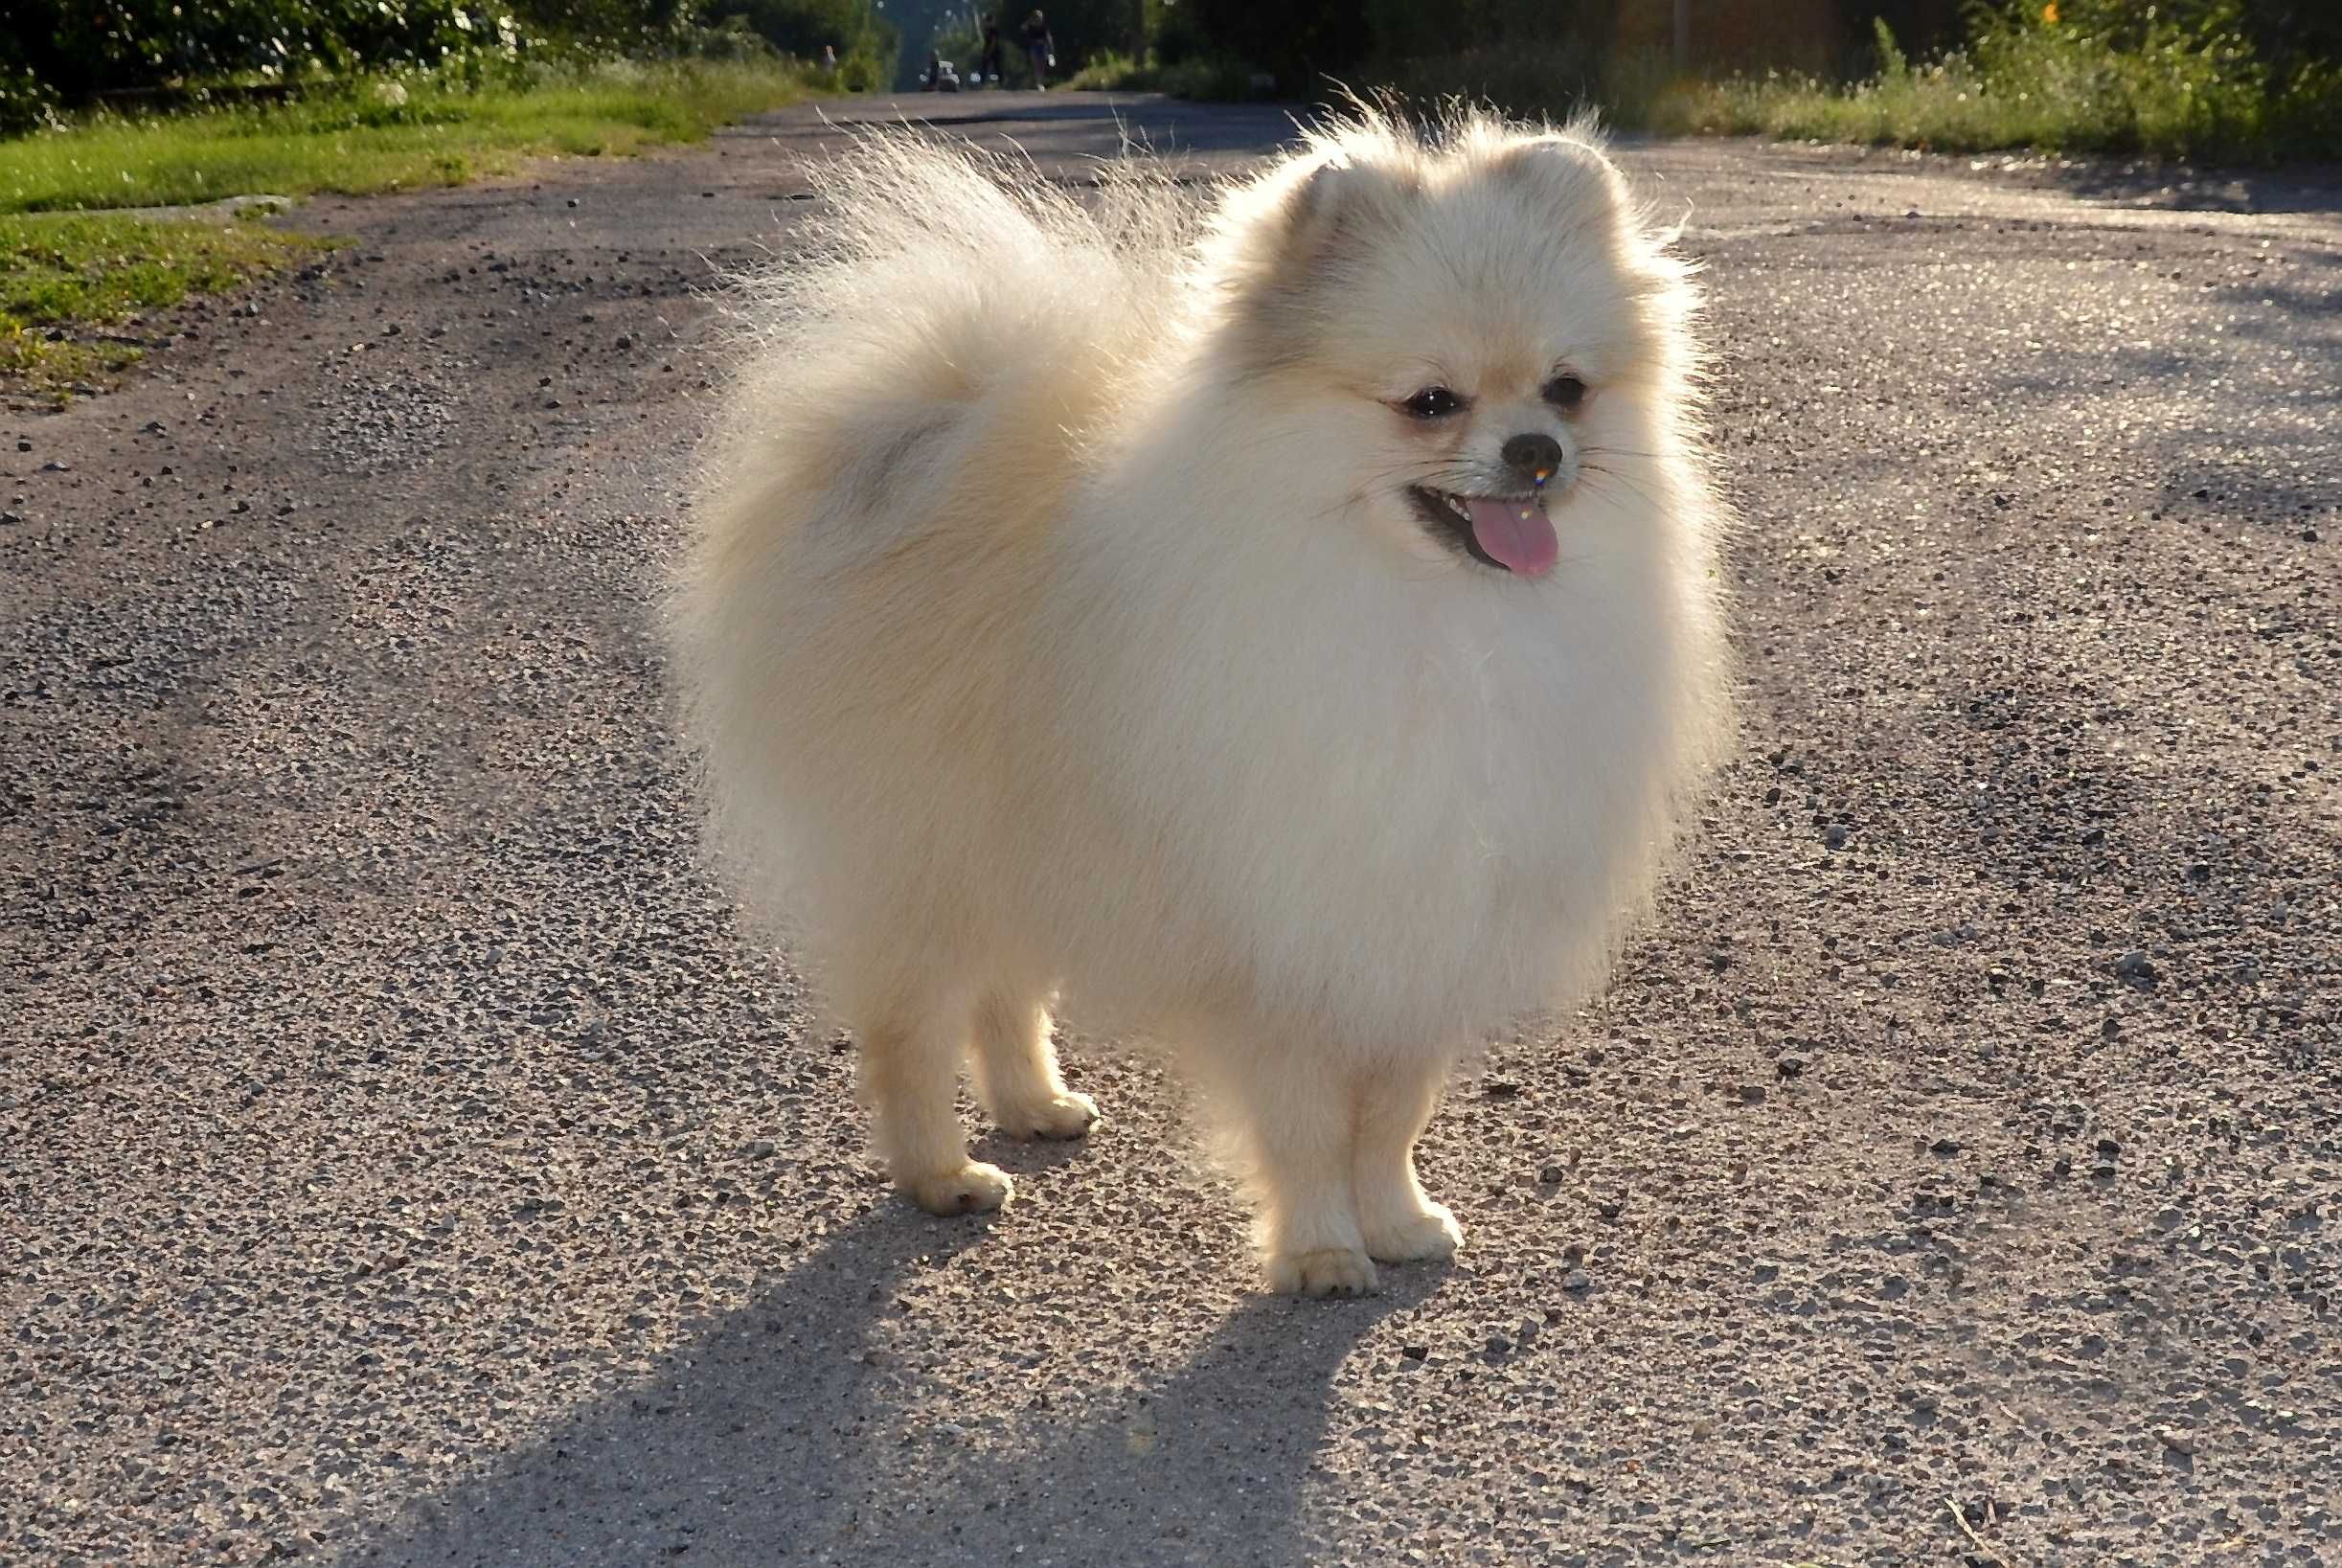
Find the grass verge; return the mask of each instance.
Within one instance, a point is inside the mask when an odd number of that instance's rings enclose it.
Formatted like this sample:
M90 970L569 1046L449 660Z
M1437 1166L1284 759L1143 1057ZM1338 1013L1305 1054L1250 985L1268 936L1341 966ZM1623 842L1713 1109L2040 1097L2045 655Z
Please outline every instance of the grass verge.
M1598 104L1610 124L1665 134L1753 134L1782 139L1899 145L1952 152L2011 148L2249 162L2342 157L2342 66L2314 60L2274 68L2218 11L2190 26L2145 9L2083 0L2025 0L1971 14L1970 43L1930 61L1911 62L1882 24L1876 29L1874 74L1850 83L1785 72L1687 82L1673 76L1662 56L1631 53L1596 59L1562 43L1514 50L1486 50L1396 62L1372 77L1421 100L1459 94L1524 112L1566 113L1584 103Z
M2165 158L2254 162L2342 156L2342 70L2311 65L2277 80L2232 39L2170 35L2142 48L2124 49L2047 24L1987 34L1972 46L1925 64L1910 64L1881 30L1880 69L1867 80L1840 86L1803 77L1746 78L1672 88L1653 102L1650 128L1676 133L1758 134L1776 138L1899 145L1954 152L2020 148L2058 152L2140 153Z
M191 293L219 291L322 248L325 242L281 233L248 222L152 221L117 215L0 216L0 383L12 395L59 405L76 390L90 389L141 356L139 347L102 331L149 310L175 305Z
M389 79L266 108L220 108L146 119L94 118L66 127L0 143L0 215L192 203L242 193L367 193L458 184L538 154L626 154L653 145L697 141L717 125L794 101L807 91L803 72L784 62L697 61L648 63L614 61L583 67L539 68L512 80L478 85L430 77Z

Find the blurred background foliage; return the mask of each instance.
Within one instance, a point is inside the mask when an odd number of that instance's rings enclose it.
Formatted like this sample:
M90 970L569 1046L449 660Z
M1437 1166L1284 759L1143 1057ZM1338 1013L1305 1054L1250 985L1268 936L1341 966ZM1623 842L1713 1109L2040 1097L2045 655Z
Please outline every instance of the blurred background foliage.
M1626 127L1894 142L1949 149L2015 147L2224 157L2342 156L2342 0L1144 0L1136 42L1118 7L1109 26L1058 32L1087 68L1080 85L1167 90L1195 96L1324 97L1335 83L1394 88L1417 100L1457 95L1521 112L1562 114L1590 103Z
M878 0L7 0L0 34L0 134L21 132L73 111L169 109L199 102L281 98L388 74L421 73L483 80L539 64L606 59L791 57L818 65L827 47L838 56L838 85L862 89L891 81L900 40Z
M1947 148L2018 146L2217 155L2342 154L2342 0L1043 0L1063 77L1080 86L1167 90L1198 97L1325 98L1339 84L1489 100L1513 111L1561 113L1590 102L1626 126L1889 140ZM975 71L984 18L1000 23L1007 86L1030 84L1018 33L1033 0L6 0L9 25L0 31L0 134L94 105L174 107L182 100L290 93L386 71L487 76L531 59L589 56L839 57L833 87L912 86L932 55Z

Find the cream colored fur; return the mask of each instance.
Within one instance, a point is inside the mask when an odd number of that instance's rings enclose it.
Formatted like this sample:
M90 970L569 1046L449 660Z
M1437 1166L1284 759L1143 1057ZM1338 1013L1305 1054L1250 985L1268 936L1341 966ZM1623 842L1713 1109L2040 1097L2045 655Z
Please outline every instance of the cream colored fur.
M952 1101L965 1054L989 1114L1013 1135L1076 1136L1096 1112L1058 1077L1045 1009L1169 1042L1230 1109L1259 1190L1268 1275L1278 1288L1321 1293L1370 1289L1375 1263L1448 1254L1459 1231L1416 1182L1411 1154L1452 1061L1509 1020L1582 997L1650 885L1679 802L1716 752L1726 684L1713 566L1719 526L1694 422L1694 290L1588 130L1518 127L1461 114L1423 130L1360 113L1243 183L1199 195L1124 170L1084 205L1023 167L901 133L869 137L831 170L820 249L755 280L743 313L752 329L678 600L683 670L719 827L761 905L784 920L832 1009L858 1035L878 1151L904 1192L937 1212L994 1207L1010 1179L968 1157ZM1503 441L1531 430L1560 442L1558 568L1532 581L1439 543L1405 501L1406 485L1495 483ZM1469 413L1431 426L1394 406L1432 381L1470 396ZM1574 414L1538 397L1560 367L1592 389Z

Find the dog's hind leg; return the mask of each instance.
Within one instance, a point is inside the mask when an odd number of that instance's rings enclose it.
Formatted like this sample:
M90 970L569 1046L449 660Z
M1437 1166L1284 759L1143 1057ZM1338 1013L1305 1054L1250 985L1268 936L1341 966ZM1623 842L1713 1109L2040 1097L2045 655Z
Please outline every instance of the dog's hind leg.
M996 989L985 992L974 1011L972 1061L979 1099L1001 1130L1012 1137L1065 1139L1082 1137L1099 1116L1096 1104L1089 1097L1065 1088L1051 1043L1049 1015L1037 1000Z
M1449 1211L1424 1194L1414 1167L1413 1147L1434 1110L1448 1064L1443 1056L1421 1060L1393 1062L1360 1073L1354 1078L1355 1130L1352 1152L1352 1176L1355 1208L1367 1253L1379 1261L1394 1262L1450 1257L1462 1243L1461 1232Z
M1010 1178L995 1166L969 1160L955 1105L965 1025L964 1016L954 1010L929 1011L908 1020L896 1016L860 1032L860 1091L874 1114L874 1142L894 1184L927 1211L944 1216L998 1209L1013 1193Z

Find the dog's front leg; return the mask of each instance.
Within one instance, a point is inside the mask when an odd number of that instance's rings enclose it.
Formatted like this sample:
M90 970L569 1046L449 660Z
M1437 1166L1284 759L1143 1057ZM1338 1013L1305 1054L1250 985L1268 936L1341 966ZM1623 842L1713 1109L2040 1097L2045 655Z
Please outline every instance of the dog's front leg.
M1234 1089L1246 1138L1249 1172L1259 1207L1260 1237L1269 1283L1277 1291L1316 1296L1366 1294L1376 1288L1376 1272L1365 1247L1353 1203L1352 1168L1355 1121L1347 1070L1339 1063L1289 1048L1263 1052L1231 1067Z

